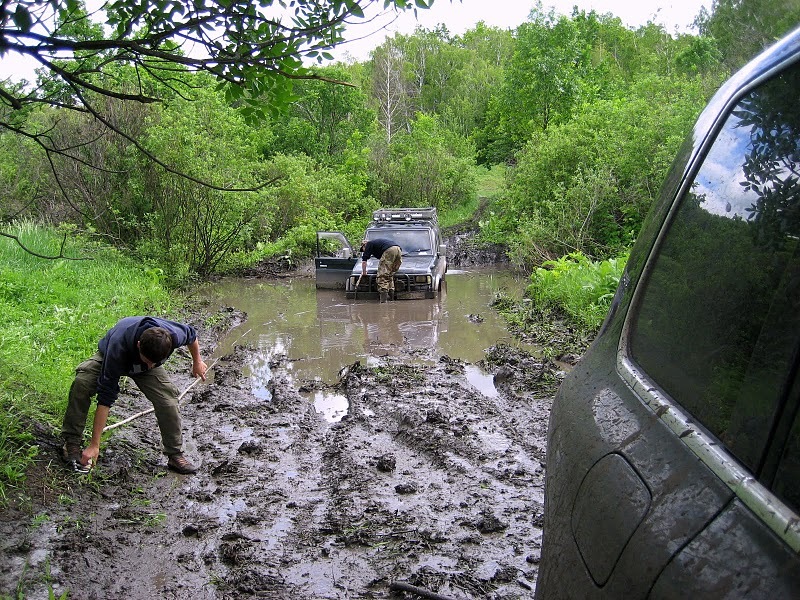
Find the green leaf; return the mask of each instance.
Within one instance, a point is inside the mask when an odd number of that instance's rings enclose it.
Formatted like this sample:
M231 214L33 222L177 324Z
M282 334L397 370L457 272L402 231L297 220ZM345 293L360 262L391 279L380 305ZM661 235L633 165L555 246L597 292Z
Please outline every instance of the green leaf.
M349 10L350 10L351 14L359 18L364 18L364 14L361 8L358 3L354 2L348 6Z
M28 9L23 6L18 4L15 12L13 18L15 25L21 30L25 32L30 31L32 24L32 20Z

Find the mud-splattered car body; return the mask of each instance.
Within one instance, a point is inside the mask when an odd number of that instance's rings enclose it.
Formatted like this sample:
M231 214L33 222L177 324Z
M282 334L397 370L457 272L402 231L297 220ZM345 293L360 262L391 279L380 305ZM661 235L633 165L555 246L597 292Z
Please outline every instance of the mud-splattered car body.
M555 399L549 425L543 547L536 596L542 600L557 598L796 598L800 587L800 211L800 35L798 29L732 77L711 100L677 157L656 203L641 230L606 321L593 345L563 383Z
M364 234L364 239L386 238L395 242L402 249L402 264L395 276L396 299L422 298L434 298L441 291L447 269L446 247L443 243L439 229L436 208L408 208L380 209L373 212L373 221ZM378 297L377 274L378 260L373 257L367 262L367 275L362 277L361 257L340 232L317 232L317 255L315 259L316 287L326 289L344 288L347 298L361 298Z

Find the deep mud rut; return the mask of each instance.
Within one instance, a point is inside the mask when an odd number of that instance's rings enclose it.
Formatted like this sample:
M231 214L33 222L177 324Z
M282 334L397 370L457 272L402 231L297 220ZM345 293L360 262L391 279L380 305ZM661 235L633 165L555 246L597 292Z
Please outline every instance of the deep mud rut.
M201 466L196 476L183 476L167 471L154 418L150 414L123 427L104 445L99 467L88 477L78 477L60 468L55 437L39 433L40 458L29 477L27 500L4 511L0 524L2 555L0 592L12 597L47 598L50 591L74 599L173 599L186 600L252 598L417 598L409 586L448 598L532 598L542 537L544 457L548 414L562 372L553 364L500 345L489 350L482 367L495 375L497 394L487 398L466 382L465 363L444 357L433 367L421 367L399 357L386 358L380 366L351 365L342 371L337 391L348 398L348 412L338 423L325 420L283 373L287 365L280 360L272 365L271 401L255 398L241 372L251 348L239 347L216 363L211 380L192 387L182 403L187 455ZM113 414L120 419L150 406L133 384L120 397ZM175 357L169 362L180 390L192 383L184 372L188 361ZM206 354L214 340L206 340Z

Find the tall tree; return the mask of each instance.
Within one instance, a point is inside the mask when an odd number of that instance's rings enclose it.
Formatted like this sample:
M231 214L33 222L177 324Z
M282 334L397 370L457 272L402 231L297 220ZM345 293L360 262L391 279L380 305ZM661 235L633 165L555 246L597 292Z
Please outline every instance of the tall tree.
M455 38L453 43L463 50L466 54L457 77L453 78L450 91L440 112L444 124L460 135L474 137L476 130L482 127L485 121L490 99L500 88L503 82L505 68L513 52L513 39L511 30L489 27L480 21L474 28Z
M389 40L374 51L372 57L372 93L377 103L378 120L384 131L387 143L391 143L392 138L399 131L409 131L411 115L411 93L404 76L405 58L401 49L393 40Z
M800 0L713 0L711 13L703 9L695 22L701 33L715 39L729 69L735 71L755 55L797 26L800 21Z
M566 17L556 17L554 10L543 12L540 4L531 13L530 20L517 28L513 55L506 70L503 86L490 102L488 109L487 124L478 145L486 147L480 150L484 162L500 162L510 160L515 152L535 133L545 131L551 124L567 121L579 97L583 72L587 64L585 49L574 21Z
M375 115L368 107L368 98L360 88L355 86L333 84L326 81L315 80L298 82L296 89L298 99L292 104L288 117L275 120L273 127L275 134L274 151L290 154L300 152L327 162L336 162L340 160L354 135L366 135L374 128ZM349 82L353 79L348 66L340 65L319 69L318 73L326 78Z

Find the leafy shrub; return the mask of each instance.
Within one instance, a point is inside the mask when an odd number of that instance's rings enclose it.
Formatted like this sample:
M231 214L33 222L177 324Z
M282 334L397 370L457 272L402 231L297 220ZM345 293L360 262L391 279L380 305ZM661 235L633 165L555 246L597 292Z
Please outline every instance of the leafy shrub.
M594 262L581 253L576 252L552 261L547 261L533 272L526 294L543 307L553 309L563 313L579 328L586 331L596 331L602 323L608 310L628 258L627 253L612 259Z
M597 258L612 257L630 247L661 185L679 146L705 102L705 91L700 81L671 78L642 78L618 98L602 99L583 106L569 122L553 126L535 135L518 155L516 167L511 171L508 192L501 198L492 228L512 240L512 258L517 265L536 266L544 260L575 251ZM654 108L653 98L663 98L662 104Z

